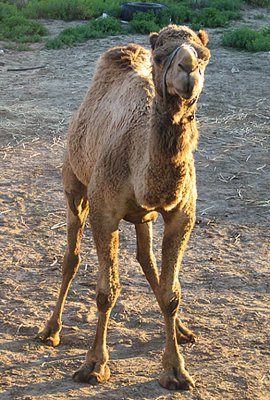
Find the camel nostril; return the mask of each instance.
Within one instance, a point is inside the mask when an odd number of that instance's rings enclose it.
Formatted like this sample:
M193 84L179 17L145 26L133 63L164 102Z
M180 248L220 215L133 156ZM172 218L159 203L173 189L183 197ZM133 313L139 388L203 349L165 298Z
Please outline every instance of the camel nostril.
M191 95L193 93L195 85L194 78L193 80L192 76L188 75L187 78L185 86L185 91L187 95Z
M193 85L192 82L192 76L191 78L190 74L188 74L187 83L188 91L192 90Z

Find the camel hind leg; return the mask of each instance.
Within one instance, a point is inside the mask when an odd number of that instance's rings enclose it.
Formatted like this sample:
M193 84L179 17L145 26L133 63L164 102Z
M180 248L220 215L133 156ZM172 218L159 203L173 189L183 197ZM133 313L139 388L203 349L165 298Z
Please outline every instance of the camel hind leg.
M159 276L155 257L153 253L152 246L152 222L148 222L141 224L135 224L137 244L137 259L141 266L146 277L155 295L159 285Z
M148 222L143 224L137 224L135 225L137 241L137 259L140 264L147 279L155 295L157 294L157 290L159 287L159 276L155 257L152 250L152 222ZM189 343L187 342L195 343L196 338L195 334L185 326L182 322L179 317L176 320L176 328L177 342L180 344Z
M38 337L44 342L51 345L56 346L60 343L60 332L62 328L62 315L65 303L71 283L75 276L80 264L80 244L84 229L86 219L89 212L89 204L87 198L87 192L86 188L75 176L67 160L63 169L63 180L67 205L67 248L64 257L62 268L62 281L57 302L51 317L48 321L43 331L38 334Z

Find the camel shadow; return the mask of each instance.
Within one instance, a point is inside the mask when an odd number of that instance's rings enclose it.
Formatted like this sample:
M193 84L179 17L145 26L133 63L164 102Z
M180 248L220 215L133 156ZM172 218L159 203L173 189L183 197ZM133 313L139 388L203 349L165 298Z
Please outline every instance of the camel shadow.
M89 399L127 399L132 400L143 399L147 393L154 393L156 397L168 395L168 391L160 387L156 378L149 377L149 381L127 384L123 387L120 381L115 389L110 388L110 381L99 386L98 389L99 393L97 395L97 388L87 384L77 383L70 378L63 377L59 379L48 379L48 381L44 382L31 383L23 387L14 388L3 392L2 393L3 398L8 398L10 395L12 399L18 396L18 395L23 397L28 396L38 396L42 392L43 398L47 398L47 396L62 396L67 395L68 392L74 390L82 389L84 393L88 392ZM111 379L113 385L115 385L114 378Z
M46 382L32 383L26 386L22 387L22 386L8 390L2 392L2 398L9 398L10 395L12 399L18 396L16 395L25 396L33 396L43 394L44 398L46 398L46 395L57 395L66 393L67 389L66 382L66 378L63 378L54 380L51 379Z

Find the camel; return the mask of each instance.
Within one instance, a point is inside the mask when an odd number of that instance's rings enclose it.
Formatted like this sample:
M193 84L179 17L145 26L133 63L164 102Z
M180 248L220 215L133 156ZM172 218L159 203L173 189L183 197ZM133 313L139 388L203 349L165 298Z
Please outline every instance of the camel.
M205 31L196 32L184 26L169 25L158 32L150 34L151 51L135 44L111 48L100 57L92 82L80 107L69 126L67 148L63 168L63 183L67 206L67 249L63 260L61 289L53 314L39 336L41 340L55 346L59 345L63 309L69 288L80 264L80 244L88 213L99 262L99 275L96 292L98 315L96 335L92 346L87 353L85 362L73 376L75 381L96 384L110 379L109 358L106 342L109 316L120 292L120 281L118 269L118 226L121 219L135 224L137 243L137 259L155 295L165 321L166 343L163 358L163 371L158 382L165 388L188 390L195 386L194 380L187 371L178 344L184 341L194 341L195 336L178 318L181 289L178 276L184 252L195 221L196 191L194 157L198 136L195 115L197 101L203 87L205 70L210 58L210 52L207 47L208 36ZM162 245L162 263L160 273L152 249L152 223L159 213L164 219L164 235Z

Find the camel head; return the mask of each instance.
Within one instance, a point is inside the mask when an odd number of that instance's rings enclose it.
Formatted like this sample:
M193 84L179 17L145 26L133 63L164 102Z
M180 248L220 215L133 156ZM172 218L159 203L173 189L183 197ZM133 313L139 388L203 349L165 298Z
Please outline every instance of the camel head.
M183 26L170 25L164 28L158 33L150 33L150 42L152 49L153 73L153 78L157 93L166 101L172 96L180 98L183 101L197 99L202 90L204 81L204 71L210 59L210 52L206 46L208 42L208 36L205 31L201 31L197 34L187 27Z

